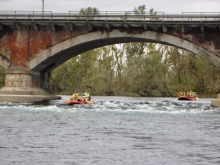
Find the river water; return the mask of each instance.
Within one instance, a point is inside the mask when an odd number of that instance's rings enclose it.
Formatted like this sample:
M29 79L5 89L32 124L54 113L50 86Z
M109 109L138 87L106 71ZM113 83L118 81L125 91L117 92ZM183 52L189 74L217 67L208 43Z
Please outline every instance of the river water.
M179 101L175 98L143 98L121 97L92 97L95 105L74 105L70 106L64 105L69 96L62 96L62 100L57 100L42 104L30 104L0 103L0 164L3 165L106 165L220 165L220 108L211 107L211 99L200 99L197 101Z

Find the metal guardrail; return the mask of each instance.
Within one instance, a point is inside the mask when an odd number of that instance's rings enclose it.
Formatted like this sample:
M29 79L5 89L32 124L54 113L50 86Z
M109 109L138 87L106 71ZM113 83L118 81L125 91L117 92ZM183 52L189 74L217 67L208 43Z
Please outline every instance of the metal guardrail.
M7 20L7 21L14 20L36 21L40 20L42 21L51 20L55 20L53 21L60 20L68 21L81 20L88 20L113 21L117 20L130 21L159 21L163 22L168 21L182 21L180 22L189 21L202 21L200 22L207 21L220 21L220 12L182 12L182 14L166 14L163 12L157 12L156 15L152 15L149 13L140 14L136 14L132 11L128 12L118 11L108 11L102 12L104 11L99 11L99 14L95 15L81 15L80 16L79 11L70 11L67 13L52 13L52 11L43 11L45 12L39 11L0 11L0 21Z

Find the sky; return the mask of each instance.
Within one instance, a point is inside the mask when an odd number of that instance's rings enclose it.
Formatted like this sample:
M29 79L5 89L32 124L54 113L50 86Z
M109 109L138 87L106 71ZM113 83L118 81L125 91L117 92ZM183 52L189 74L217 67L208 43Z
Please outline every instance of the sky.
M96 8L100 11L133 11L135 7L139 7L141 5L146 5L146 11L148 11L152 8L158 12L163 12L167 14L180 14L183 12L220 12L220 0L0 0L0 14L2 10L3 11L42 11L44 8L44 11L52 11L52 13L69 13L69 11L80 11L80 9L89 7Z

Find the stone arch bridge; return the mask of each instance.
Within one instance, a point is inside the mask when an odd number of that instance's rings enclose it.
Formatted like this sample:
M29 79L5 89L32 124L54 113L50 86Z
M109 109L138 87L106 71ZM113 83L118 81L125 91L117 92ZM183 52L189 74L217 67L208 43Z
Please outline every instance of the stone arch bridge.
M208 60L220 68L220 13L187 13L168 15L161 13L157 13L157 15L146 14L120 13L101 13L98 15L82 15L72 12L65 14L54 14L51 12L40 13L42 12L27 12L2 13L0 10L0 64L5 70L6 75L5 82L5 87L0 89L0 101L19 102L34 102L46 100L59 99L59 97L50 93L48 82L48 73L55 68L67 60L84 52L92 49L112 44L132 42L152 42L170 45L184 49L199 55ZM216 99L212 100L211 104L214 106L220 106L220 94L218 94Z

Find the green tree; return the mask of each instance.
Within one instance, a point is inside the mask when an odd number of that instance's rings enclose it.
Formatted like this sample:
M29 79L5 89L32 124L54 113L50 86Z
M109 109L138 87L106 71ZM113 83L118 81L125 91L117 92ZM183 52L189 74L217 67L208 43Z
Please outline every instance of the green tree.
M146 8L146 6L144 5L140 5L137 9L135 6L133 13L134 11L134 14L138 15L143 14L145 14L146 10L145 12Z
M89 7L85 8L81 8L79 13L77 14L82 18L86 18L91 20L92 19L93 19L99 15L99 10L96 8Z

